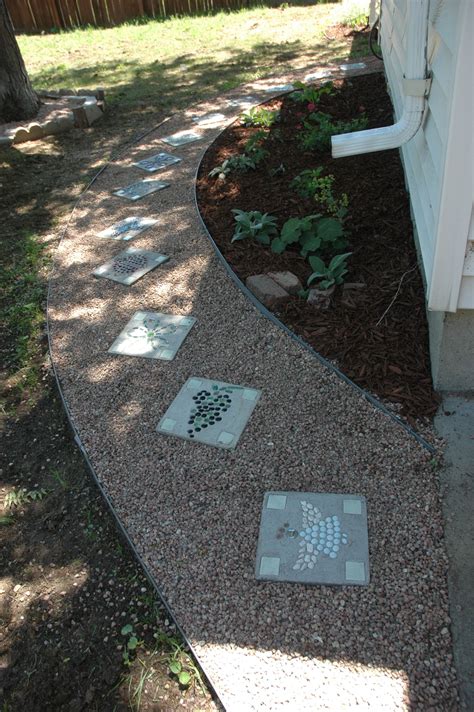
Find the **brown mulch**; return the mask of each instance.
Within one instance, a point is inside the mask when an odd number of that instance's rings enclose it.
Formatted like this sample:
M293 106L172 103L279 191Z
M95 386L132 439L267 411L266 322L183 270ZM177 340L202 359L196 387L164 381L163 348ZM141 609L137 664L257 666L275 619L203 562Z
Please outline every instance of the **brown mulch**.
M276 215L280 228L289 217L302 217L319 211L313 199L302 199L288 184L304 169L324 166L324 173L335 175L335 193L349 196L349 211L346 222L350 245L344 252L352 252L346 282L366 282L366 288L355 292L351 306L343 306L340 286L329 311L319 311L295 295L278 313L278 317L325 357L333 361L355 382L392 405L410 420L433 416L440 402L432 387L423 283L418 267L408 200L399 153L395 150L333 160L329 152L304 151L296 140L305 107L288 97L268 102L270 108L281 108L281 121L273 126L266 144L271 154L255 171L232 173L224 181L208 177L209 171L242 147L256 129L242 127L238 121L223 132L209 149L201 166L197 185L199 207L206 225L228 262L241 279L264 272L290 270L305 283L312 269L295 250L276 255L269 249L248 241L231 242L234 226L232 209L257 210ZM371 128L393 124L392 109L382 74L373 74L335 81L336 93L322 98L318 109L338 119L349 120L365 112ZM284 165L284 172L273 176L272 170Z

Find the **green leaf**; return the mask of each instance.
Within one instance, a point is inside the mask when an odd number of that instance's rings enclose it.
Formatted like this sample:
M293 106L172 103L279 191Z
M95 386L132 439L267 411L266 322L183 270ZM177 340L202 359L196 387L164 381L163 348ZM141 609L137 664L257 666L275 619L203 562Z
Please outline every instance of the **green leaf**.
M130 624L128 624L123 627L122 626L121 633L123 635L128 635L132 633L133 631L133 626Z
M302 221L298 218L289 218L284 224L281 231L281 240L287 244L291 244L298 241L301 233L301 223Z
M177 661L171 661L169 664L169 668L172 673L176 675L180 674L182 670L182 666L180 662L176 660Z
M300 240L300 244L301 244L306 253L310 251L315 251L319 249L321 245L321 240L319 236L310 233L305 236Z
M346 254L341 254L334 256L328 266L328 270L333 271L334 271L343 264L352 253L344 253Z
M190 683L191 679L191 675L187 671L183 671L179 674L178 679L180 684L184 686L188 686Z
M286 246L284 242L279 238L274 238L271 244L271 250L276 254L280 254L284 252L286 248Z
M131 636L127 644L128 651L129 650L135 650L138 644L138 640L135 636Z
M337 219L333 218L322 218L318 223L317 230L318 228L318 234L324 242L325 241L331 242L343 236L343 229L341 223Z
M257 234L256 237L257 242L264 245L269 245L270 243L270 236L267 234Z
M326 270L326 267L322 259L316 256L311 256L309 259L309 263L312 269L316 272L320 273L325 274Z

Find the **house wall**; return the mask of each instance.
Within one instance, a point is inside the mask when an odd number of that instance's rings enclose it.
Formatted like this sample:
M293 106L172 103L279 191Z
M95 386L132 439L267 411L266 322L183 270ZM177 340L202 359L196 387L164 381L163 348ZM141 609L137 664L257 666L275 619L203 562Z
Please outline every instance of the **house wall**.
M402 147L401 151L412 208L425 282L430 329L430 345L435 386L441 389L464 390L474 389L473 351L472 336L474 332L474 233L473 142L474 128L472 107L473 81L473 0L430 0L427 57L428 71L432 80L422 125L414 138ZM410 15L410 4L419 0L382 0L381 41L387 79L397 120L403 112L403 81L406 52L407 26Z

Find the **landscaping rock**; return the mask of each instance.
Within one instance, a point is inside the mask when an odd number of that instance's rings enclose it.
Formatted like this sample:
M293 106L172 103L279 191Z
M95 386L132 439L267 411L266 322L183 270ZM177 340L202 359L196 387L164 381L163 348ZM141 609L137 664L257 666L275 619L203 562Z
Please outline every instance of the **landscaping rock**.
M246 280L246 286L263 304L269 308L289 300L289 293L266 274L250 276Z
M310 289L308 297L307 304L322 310L326 310L330 307L335 290L335 285L326 290Z
M268 276L287 292L290 294L297 294L303 288L301 283L297 276L287 270L282 272L274 272L268 273Z

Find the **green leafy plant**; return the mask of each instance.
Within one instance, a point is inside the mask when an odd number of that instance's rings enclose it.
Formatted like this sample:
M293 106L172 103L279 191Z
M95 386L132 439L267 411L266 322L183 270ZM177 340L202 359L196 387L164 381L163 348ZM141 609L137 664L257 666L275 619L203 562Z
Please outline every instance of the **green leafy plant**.
M264 245L269 245L272 237L277 233L276 217L268 214L257 211L251 211L247 212L237 209L233 209L234 217L236 224L235 230L231 242L251 238Z
M314 271L307 280L308 287L315 282L318 282L318 288L325 290L335 285L343 283L345 274L348 272L347 265L347 260L352 253L335 255L326 267L323 260L316 256L309 257L309 261L310 265Z
M366 129L369 121L364 114L357 119L353 119L347 122L343 121L339 121L333 122L331 116L322 112L312 112L303 122L304 128L299 138L302 147L306 150L314 149L318 151L323 151L331 147L331 136Z
M266 131L260 130L246 142L243 154L238 154L227 159L220 165L213 168L208 175L211 177L217 176L219 179L224 180L228 174L234 171L240 171L255 170L260 162L269 154L261 145L263 141L267 136Z
M246 142L244 148L244 153L249 153L253 152L256 148L260 147L266 139L267 140L269 133L262 129L259 129L253 133L253 134Z
M272 241L271 248L274 253L281 254L290 244L299 243L300 253L304 258L310 253L328 250L334 251L342 248L347 245L342 224L340 220L319 215L312 215L302 218L291 218L285 222L279 236Z
M322 86L318 87L299 81L293 83L296 90L290 95L293 100L302 103L317 105L323 95L330 95L334 93L334 87L332 82L325 82Z
M124 644L124 648L122 656L123 660L126 665L130 665L131 660L131 656L136 650L138 646L142 644L138 639L136 635L132 624L127 624L121 628L121 635L127 638Z
M308 198L312 197L321 207L325 208L329 213L342 219L347 214L348 200L348 196L344 192L340 198L335 197L333 191L333 186L336 178L332 175L322 176L323 168L319 167L315 169L308 169L303 171L297 176L293 180L290 185L300 196Z
M253 107L247 111L242 113L239 118L241 123L245 126L251 126L269 128L280 119L280 112L277 110L272 110L256 106L258 107Z
M28 502L39 501L43 499L47 494L47 490L43 488L36 489L28 491L25 487L18 490L14 489L5 496L4 505L6 509L10 509L14 507L20 507Z
M197 682L201 689L204 690L204 685L199 671L190 655L185 650L182 644L174 637L168 635L162 631L157 631L154 636L160 646L168 649L169 651L166 656L170 672L177 677L179 683L184 687L188 687Z

